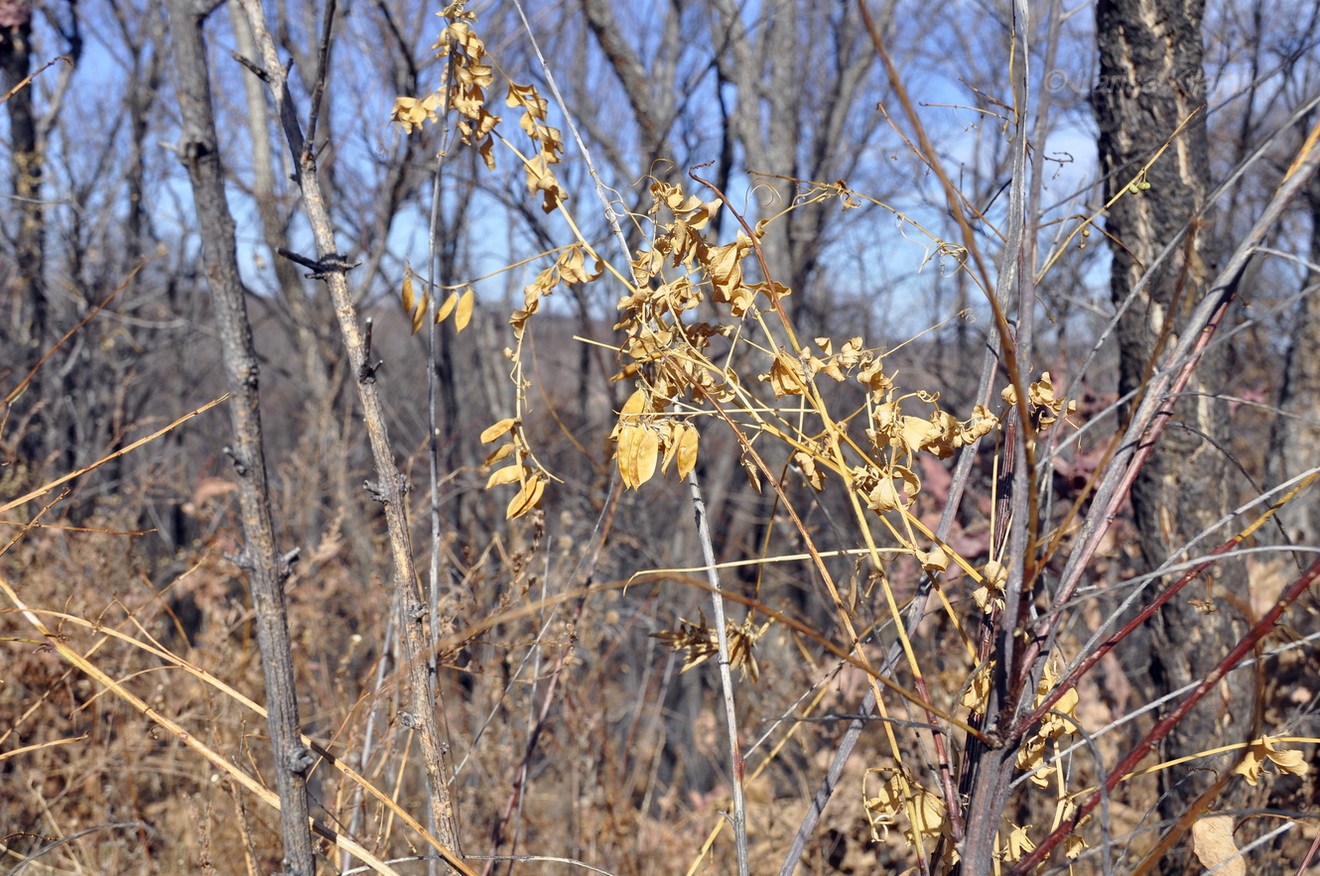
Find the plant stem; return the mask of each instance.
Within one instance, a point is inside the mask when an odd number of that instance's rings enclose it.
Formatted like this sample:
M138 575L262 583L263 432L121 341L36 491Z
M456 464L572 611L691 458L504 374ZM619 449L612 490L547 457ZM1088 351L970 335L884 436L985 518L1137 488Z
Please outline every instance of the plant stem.
M737 854L739 876L749 876L750 871L744 793L745 767L738 738L737 721L729 656L723 597L713 549L705 506L695 474L690 471L687 477L694 509L699 540L701 544L712 596L713 623L717 632L718 664L726 717L732 774L733 811L732 816Z

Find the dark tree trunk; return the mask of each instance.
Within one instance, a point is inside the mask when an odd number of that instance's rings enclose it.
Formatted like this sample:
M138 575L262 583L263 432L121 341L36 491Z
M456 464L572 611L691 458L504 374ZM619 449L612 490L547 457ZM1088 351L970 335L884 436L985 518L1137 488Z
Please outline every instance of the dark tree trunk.
M1204 206L1209 184L1206 119L1203 109L1175 136L1179 126L1206 103L1202 39L1203 0L1097 0L1097 31L1101 73L1092 100L1100 131L1099 148L1107 200L1125 189L1165 143L1172 144L1147 172L1137 192L1128 191L1107 213L1107 230L1114 240L1111 291L1116 307L1128 305L1118 321L1121 392L1141 392L1150 370L1175 343L1186 315L1202 296L1210 273L1210 233L1196 218ZM1222 517L1227 506L1225 458L1215 446L1223 413L1209 394L1223 388L1224 356L1214 348L1207 352L1162 438L1132 488L1132 503L1146 569L1204 554L1229 534L1222 531L1186 552L1186 545ZM1150 701L1204 677L1236 638L1237 613L1218 585L1222 582L1240 592L1241 582L1222 580L1240 567L1219 565L1213 579L1172 600L1142 634L1129 640L1127 655L1132 681ZM1165 759L1187 756L1248 734L1252 715L1251 677L1237 672L1225 697L1205 702L1175 729L1162 753ZM1211 784L1214 772L1184 768L1163 772L1167 786L1160 805L1165 818L1183 814L1189 801ZM1158 267L1152 267L1158 256L1185 231L1186 235ZM1192 600L1205 599L1219 610L1204 613Z
M24 323L34 355L28 365L35 364L47 333L48 311L43 279L44 252L43 237L44 222L40 195L44 161L39 148L31 85L18 89L5 103L9 115L12 163L11 184L18 220L15 257L16 280L24 297ZM31 5L5 0L0 5L0 69L3 73L3 90L7 93L17 88L30 73L31 53Z
M12 280L16 295L20 296L19 321L13 358L24 373L39 363L49 340L49 305L44 284L44 215L40 200L43 165L30 85L19 87L30 72L32 7L26 3L0 0L0 85L5 93L14 92L4 104L9 116L11 157L10 186L14 200L9 208L15 216ZM45 463L64 442L49 406L39 411L20 438L20 452L35 466ZM46 376L39 371L27 393L30 399L59 398L59 394L46 391L42 384Z

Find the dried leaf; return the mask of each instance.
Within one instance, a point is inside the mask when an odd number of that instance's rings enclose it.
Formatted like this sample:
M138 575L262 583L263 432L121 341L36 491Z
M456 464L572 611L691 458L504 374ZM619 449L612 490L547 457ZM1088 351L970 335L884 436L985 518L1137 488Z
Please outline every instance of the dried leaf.
M768 374L759 375L760 380L770 382L776 399L789 395L799 395L803 393L806 387L800 372L800 367L797 360L782 351L775 356Z
M1029 781L1042 788L1049 786L1051 778L1055 775L1057 764L1047 766L1045 762L1045 750L1048 740L1042 736L1034 735L1025 740L1019 749L1016 761L1017 768L1029 774Z
M915 556L924 570L932 572L942 572L947 570L950 560L944 550L938 545L934 545L929 552L915 551Z
M1016 826L1010 834L1004 851L1001 858L1008 862L1016 862L1036 848L1035 844L1026 832L1034 825Z
M411 331L415 334L420 328L425 317L429 304L429 293L427 293L413 311L411 315Z
M513 429L517 421L515 418L506 418L501 420L484 430L480 436L480 442L484 444L492 442Z
M566 284L580 284L594 281L602 275L604 268L603 262L598 259L594 262L593 269L588 270L585 265L586 252L581 245L575 245L570 247L560 255L555 266L559 273L559 280Z
M878 483L868 494L868 508L879 513L901 509L911 505L920 489L920 481L912 470L899 466L891 466L882 475Z
M543 153L524 162L527 178L527 184L532 195L540 191L543 195L543 209L546 214L553 212L561 202L567 198L567 192L559 183L554 174L549 168L545 154Z
M515 447L513 443L507 443L500 446L489 455L484 462L484 466L488 467L508 457L514 451Z
M495 471L491 475L486 485L486 489L490 489L497 486L515 482L523 479L528 470L520 463L515 464Z
M543 493L546 481L539 473L533 473L523 485L519 492L510 502L506 510L506 519L513 519L526 513L536 506L540 500Z
M690 424L685 424L678 443L677 472L680 479L684 479L694 470L697 459L699 436L698 429Z
M1240 855L1233 836L1234 818L1228 815L1210 815L1199 819L1191 826L1192 849L1204 868L1215 871L1217 876L1245 876L1247 871L1244 857Z
M530 85L522 86L510 82L505 104L511 107L521 107L526 109L527 113L537 119L545 120L548 107L548 101L541 97L534 86Z
M985 714L986 704L988 703L993 681L994 661L988 661L976 669L971 681L961 699L961 705L976 714L981 715Z
M871 391L881 396L887 394L893 387L892 379L883 373L884 360L880 358L876 358L862 368L857 375L857 380L869 387Z
M1300 750L1276 749L1273 740L1267 736L1254 741L1249 745L1243 761L1233 771L1244 776L1249 784L1255 786L1266 761L1274 763L1281 771L1296 775L1303 775L1310 769Z
M679 442L683 429L683 424L673 421L665 423L664 445L665 449L660 466L661 474L667 472L669 466L676 456Z
M759 470L753 461L743 456L739 461L747 474L751 485L759 495L762 491L762 487Z
M469 287L459 298L455 313L455 328L457 332L461 332L469 324L473 311L475 300L474 290Z
M1076 733L1079 729L1076 723L1062 716L1076 717L1076 708L1079 702L1079 695L1076 688L1069 688L1060 698L1045 717L1038 732L1043 736L1054 737Z
M913 785L898 770L876 769L877 773L890 773L878 797L867 799L866 808L874 828L877 823L885 829L897 825L900 817L906 816L910 822L907 830L902 831L908 846L916 846L925 840L939 836L944 824L944 805L937 796L919 785Z
M973 593L973 600L983 612L988 614L1005 606L1004 594L1008 579L1008 568L998 561L992 559L987 562L983 570L982 583Z
M657 466L659 446L659 436L655 430L647 428L640 428L641 434L636 442L632 461L633 487L637 488L649 481L654 474Z
M492 137L487 137L478 145L478 152L488 170L493 172L496 168L496 163L494 155L494 141Z
M741 260L751 250L751 240L741 235L739 239L732 243L720 246L708 247L701 252L701 261L711 282L715 301L723 303L735 301L738 288L743 286L743 274ZM745 304L750 305L750 298L755 296L753 292ZM741 315L735 311L734 316Z
M640 427L633 425L625 425L621 423L616 430L617 434L616 461L624 487L629 488L635 485L633 470L636 454L636 445L639 438Z
M621 416L626 416L640 414L645 408L647 404L647 395L644 390L638 389L628 399L621 410Z
M412 312L414 308L415 300L413 284L411 275L406 274L403 282L401 295L403 307L407 312Z
M423 99L408 97L397 97L390 120L399 122L407 134L415 128L419 128L426 122L434 122L438 120L437 109L443 105L443 97L439 92L435 92Z
M1291 750L1273 751L1268 757L1282 772L1300 776L1305 774L1310 769L1301 750Z
M435 318L437 324L447 318L454 309L459 299L459 293L453 292L447 299L438 309Z

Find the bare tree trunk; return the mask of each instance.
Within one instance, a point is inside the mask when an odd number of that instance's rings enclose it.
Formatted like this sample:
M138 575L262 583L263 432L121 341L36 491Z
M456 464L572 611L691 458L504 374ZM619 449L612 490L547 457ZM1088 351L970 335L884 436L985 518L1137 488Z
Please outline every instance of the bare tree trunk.
M4 93L14 92L5 103L10 123L9 133L12 162L10 177L17 223L14 254L15 282L22 297L18 338L24 338L27 347L21 361L25 370L35 366L41 358L48 334L49 308L44 281L44 218L40 196L44 160L39 148L31 85L21 86L29 71L31 59L31 5L8 0L0 6L0 69ZM41 422L50 418L46 413L22 436L24 455L31 459L43 459L51 450L53 426ZM39 386L33 386L33 397L45 397Z
M320 334L324 307L318 307L307 295L298 268L291 261L277 256L278 249L288 247L287 226L275 180L278 161L270 140L270 115L263 85L251 70L243 75L248 126L252 147L252 192L261 222L263 238L272 256L281 299L288 309L294 341L308 393L303 415L307 418L304 457L316 460L331 500L349 518L361 516L363 509L350 484L346 441L339 427L337 405L343 385L342 372ZM350 526L344 529L354 560L367 578L375 571L376 548L368 527ZM242 6L235 0L229 0L228 7L238 50L246 59L257 56ZM325 520L317 519L312 526L321 527Z
M301 744L294 672L282 584L289 574L288 561L277 554L268 491L258 392L258 368L237 261L234 227L225 192L207 70L203 23L209 8L186 0L169 0L168 9L178 82L176 87L183 123L178 155L188 171L197 207L207 280L212 292L223 349L235 443L228 451L238 476L245 537L244 559L252 591L267 694L268 721L274 753L276 782L280 800L285 872L305 876L315 874L304 773L314 762L310 751Z
M12 161L11 182L19 219L15 257L20 282L28 297L33 339L42 339L45 335L47 311L42 272L44 260L42 205L39 200L44 161L39 151L31 85L19 89L5 102L9 117ZM29 73L31 57L31 7L25 3L7 2L0 9L6 15L0 30L0 68L3 72L4 93L17 89Z
M394 565L393 585L402 611L401 630L410 689L410 711L400 713L399 721L417 732L421 744L430 804L438 825L439 852L449 866L462 872L469 872L459 856L457 815L448 782L451 772L446 717L428 671L428 615L412 553L404 500L408 485L395 461L371 354L345 274L352 267L339 252L329 214L320 186L314 142L306 136L294 110L284 69L279 60L260 1L242 0L259 53L255 61L262 69L294 163L294 177L300 189L317 250L317 273L330 293L362 407L378 479L370 487L384 507ZM333 17L334 3L327 5L325 16ZM318 118L315 106L311 118Z
M1107 231L1119 244L1112 247L1111 294L1119 309L1120 391L1140 394L1161 351L1173 348L1185 316L1203 296L1210 273L1207 263L1211 235L1196 217L1204 209L1209 179L1201 28L1203 0L1098 0L1096 32L1100 56L1100 86L1093 94L1107 199L1127 189L1139 170L1173 137L1171 148L1144 174L1147 185L1126 193L1108 212ZM1227 507L1225 458L1214 445L1220 431L1211 393L1223 385L1224 348L1208 350L1176 411L1181 420L1165 432L1133 486L1132 501L1144 562L1150 571L1181 558L1185 546L1221 518ZM1151 700L1203 678L1237 637L1232 630L1238 616L1228 601L1218 600L1218 611L1206 613L1194 606L1190 595L1170 601L1142 635L1132 637L1128 654L1133 683ZM1239 672L1229 678L1231 693L1190 713L1170 736L1163 753L1166 758L1188 756L1248 733L1253 701L1250 678ZM1170 784L1160 806L1165 817L1179 815L1214 779L1209 771L1171 770L1161 774ZM1153 263L1185 230L1186 236L1157 268ZM1200 108L1201 112L1176 136L1175 131ZM1218 565L1215 575L1234 567Z

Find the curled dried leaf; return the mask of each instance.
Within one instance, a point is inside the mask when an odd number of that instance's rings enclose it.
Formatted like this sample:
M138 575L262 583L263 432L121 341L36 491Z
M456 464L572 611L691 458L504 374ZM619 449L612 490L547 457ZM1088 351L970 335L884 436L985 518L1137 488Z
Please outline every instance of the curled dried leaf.
M662 474L668 471L669 466L677 455L679 440L682 434L683 424L675 421L670 421L661 426L664 431L663 439L664 450L663 457L660 467Z
M980 715L984 715L992 688L994 661L987 661L977 668L961 700L961 705L973 713Z
M397 97L390 119L399 123L406 133L410 133L416 128L420 128L424 123L438 121L438 116L436 112L443 104L443 96L437 92L421 99L410 97Z
M902 466L891 466L883 472L878 481L868 494L868 508L879 513L902 509L911 505L920 489L920 479L909 469Z
M817 464L816 457L802 449L794 453L792 459L800 470L803 476L816 492L821 492L824 488L824 473Z
M874 840L880 841L881 837L875 834L875 827L880 826L887 832L887 828L901 823L899 819L906 818L910 825L902 831L908 846L920 845L924 840L940 836L944 820L944 807L940 798L923 787L913 783L899 770L873 768L867 772L888 775L878 796L865 799L864 804L871 822Z
M1303 775L1310 769L1301 750L1276 749L1273 739L1264 737L1251 743L1242 762L1234 768L1234 772L1243 776L1249 784L1255 786L1266 762L1272 762L1283 772L1295 775Z
M769 373L759 375L760 380L769 382L777 399L789 395L801 395L805 390L806 386L801 375L801 370L797 360L782 351L777 354L772 362Z
M929 552L915 551L915 557L924 570L931 572L942 572L947 569L950 561L948 556L941 546L935 544Z
M997 560L991 560L986 563L982 577L982 584L973 593L973 599L981 610L987 614L1003 608L1005 604L1004 595L1008 577L1008 568Z
M1030 838L1027 832L1033 825L1014 826L1007 841L1006 846L1000 856L1002 860L1009 862L1016 862L1035 849L1036 845Z
M529 190L532 194L541 192L543 196L543 209L546 214L551 213L568 197L568 193L559 183L555 175L550 169L544 153L524 162Z
M883 397L891 391L894 385L892 378L886 375L883 370L884 363L883 359L877 357L862 366L861 370L857 373L856 378L859 382L865 385L878 397Z
M750 483L754 490L759 494L762 492L762 485L760 477L760 473L756 464L745 456L740 459L740 463L747 475Z

